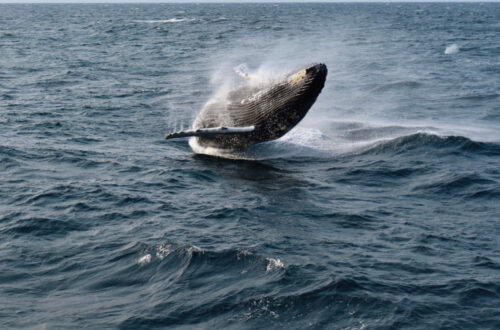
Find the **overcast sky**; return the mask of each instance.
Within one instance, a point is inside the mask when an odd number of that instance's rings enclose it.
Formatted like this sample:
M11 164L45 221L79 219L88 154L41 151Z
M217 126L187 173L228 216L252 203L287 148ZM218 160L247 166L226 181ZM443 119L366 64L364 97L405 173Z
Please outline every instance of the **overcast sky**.
M171 2L182 3L216 2L478 2L500 2L500 0L428 0L316 0L312 1L302 0L253 0L249 1L241 0L240 1L234 0L176 0L172 1L166 0L147 0L143 1L139 0L0 0L0 3L123 3L127 2L138 3L149 3L153 2L160 3L167 3Z

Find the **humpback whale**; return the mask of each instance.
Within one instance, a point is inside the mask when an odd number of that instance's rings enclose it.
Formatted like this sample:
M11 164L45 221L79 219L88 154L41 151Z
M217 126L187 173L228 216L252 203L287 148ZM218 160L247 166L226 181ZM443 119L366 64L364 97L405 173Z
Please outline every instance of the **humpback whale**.
M324 86L327 73L326 64L312 64L298 71L286 75L282 78L271 82L254 84L250 83L230 92L222 99L207 103L195 119L191 129L167 134L164 138L169 139L194 136L200 146L213 147L227 149L246 147L254 144L278 139L289 131L301 121L314 103ZM252 79L250 75L243 73L242 76L247 79Z

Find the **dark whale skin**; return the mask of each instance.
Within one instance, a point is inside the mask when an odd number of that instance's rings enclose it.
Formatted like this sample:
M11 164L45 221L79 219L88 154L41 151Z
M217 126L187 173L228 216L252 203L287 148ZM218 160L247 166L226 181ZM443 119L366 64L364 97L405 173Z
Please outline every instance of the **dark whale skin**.
M228 148L237 148L246 147L254 144L278 139L289 131L302 120L314 103L324 86L327 74L326 64L315 64L288 75L284 79L264 86L254 87L246 86L230 92L225 100L218 102L207 104L196 118L192 129L199 129L217 127L242 127L255 126L254 130L246 133L222 134L195 137L199 145L205 147Z

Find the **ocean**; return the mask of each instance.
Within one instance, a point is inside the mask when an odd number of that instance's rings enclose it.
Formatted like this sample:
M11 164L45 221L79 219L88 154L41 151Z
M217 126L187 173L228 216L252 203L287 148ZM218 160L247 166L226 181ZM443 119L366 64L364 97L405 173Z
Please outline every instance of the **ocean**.
M2 4L0 12L0 328L68 329L72 328L119 329L500 329L500 3L277 4ZM276 77L311 63L325 63L329 69L325 87L303 121L281 139L236 151L207 150L195 154L186 139L164 140L165 134L189 126L205 103L243 83L232 69L241 64L257 76Z

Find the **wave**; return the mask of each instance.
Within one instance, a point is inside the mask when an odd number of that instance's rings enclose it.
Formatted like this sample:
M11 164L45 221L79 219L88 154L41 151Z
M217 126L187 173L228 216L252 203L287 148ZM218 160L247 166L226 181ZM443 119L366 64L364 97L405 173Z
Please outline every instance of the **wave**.
M137 264L143 266L150 263L171 262L175 263L178 259L177 258L187 259L187 263L181 262L186 267L194 266L201 263L205 265L212 264L215 268L220 261L230 267L236 267L242 275L250 271L265 272L278 271L285 268L284 263L278 258L260 256L249 251L245 250L238 250L214 251L204 250L194 245L181 245L173 243L163 243L145 247L136 260ZM171 260L166 259L170 256Z
M475 93L477 94L468 95L457 98L461 100L465 100L482 101L493 100L500 97L500 93L487 93L479 94Z
M30 159L34 157L34 156L22 150L9 146L4 146L0 145L0 156L5 157L13 158L26 159Z
M30 158L27 154L15 148L0 145L0 170L5 171L18 167L22 164L21 161L23 159Z
M429 183L420 184L413 188L414 191L424 191L427 193L437 194L450 197L457 196L479 198L490 197L491 195L495 195L495 188L491 189L486 188L486 187L498 185L496 182L478 174L472 173L468 173L464 174L447 174L439 179ZM498 197L498 189L496 189L496 194Z
M223 272L226 279L225 283L229 285L252 285L248 278L258 279L258 278L271 280L282 275L286 271L287 267L283 261L275 257L265 257L247 250L240 250L232 249L220 251L206 250L194 245L186 245L173 242L167 242L151 245L138 242L134 242L125 246L103 260L103 264L113 264L115 271L103 278L99 276L92 276L85 280L86 287L91 290L103 290L115 287L147 284L150 279L157 279L158 273L163 274L158 285L163 288L163 292L168 292L173 284L180 287L189 282L191 287L197 287L203 283L202 287L198 290L198 294L212 295L211 290L220 285L216 278Z
M172 23L187 22L196 21L196 19L194 18L169 18L171 19L155 20L135 20L135 22L140 23L156 24L161 23Z
M89 226L80 223L71 219L65 219L61 220L57 219L40 217L30 217L17 219L17 215L14 215L15 224L12 224L3 228L0 233L6 234L11 238L15 238L19 236L33 235L34 236L48 236L52 237L65 235L72 231L80 231L87 230Z
M225 21L228 19L224 16L223 16L216 18L212 19L212 22L218 22Z
M154 307L156 315L150 314L134 316L130 317L121 324L121 328L147 327L153 324L157 326L170 326L186 324L201 324L210 315L212 325L219 326L218 318L228 319L232 322L244 322L250 328L261 326L263 320L267 327L282 327L288 324L295 326L303 322L305 328L322 328L330 324L332 315L345 315L346 311L357 310L360 306L367 307L376 305L389 307L395 304L388 300L365 295L349 297L349 293L359 287L355 281L342 278L331 280L326 284L313 286L305 291L295 290L299 292L282 295L278 294L257 294L262 290L255 289L251 297L243 300L235 299L230 295L226 296L215 302L202 305L195 302L186 306L172 306L169 310L166 306L158 305ZM348 326L344 320L343 326Z
M399 81L385 84L381 86L377 87L372 90L375 92L383 92L395 89L413 89L418 88L422 86L422 83L415 81L407 80L409 81Z
M218 322L243 322L253 328L265 321L268 327L282 327L291 323L295 327L303 321L307 323L306 327L322 328L331 323L331 319L338 316L343 328L362 323L361 329L374 322L379 326L388 327L409 326L426 315L431 315L438 306L442 306L444 300L450 303L449 309L456 310L478 303L485 307L500 297L500 286L496 283L471 280L467 278L442 281L438 279L427 283L399 283L357 273L345 273L340 270L336 275L321 273L321 267L313 264L293 265L268 270L264 269L264 258L246 251L232 250L217 252L188 247L174 249L160 245L150 249L136 266L143 270L152 270L150 279L155 285L155 292L150 294L148 301L153 302L148 308L131 314L119 326L123 328L161 326L202 325L210 318L210 324L217 326ZM410 263L382 262L380 270L387 271L391 267L398 270L404 269L412 276L435 270ZM161 267L169 259L176 260L181 269L177 271ZM474 318L462 320L452 320L446 325L452 327L475 322ZM478 260L479 267L491 267L491 260ZM498 319L485 311L482 316L490 322ZM401 295L413 297L409 300L393 300ZM170 289L174 282L181 286L175 290ZM216 278L224 281L223 285L214 283ZM178 259L179 255L188 258L188 262ZM379 319L382 311L387 317ZM420 297L427 297L421 302ZM351 317L345 318L347 312ZM178 300L181 294L184 299Z
M365 150L362 154L394 153L396 154L408 152L423 148L437 149L441 152L460 152L475 153L490 156L496 156L500 155L500 146L498 143L490 142L477 142L463 136L443 136L435 134L425 133L417 133L399 137L389 140L379 142Z
M474 153L489 156L500 156L500 144L493 142L478 142L464 136L456 135L442 135L431 132L435 129L421 127L386 126L382 127L357 128L336 132L337 136L329 136L316 129L297 127L279 140L258 144L245 149L235 150L203 147L197 144L196 139L192 138L189 143L194 153L224 158L239 160L264 160L290 158L322 158L347 154L377 154L386 153L398 154L412 152L424 148L446 153ZM417 132L423 130L428 132Z

